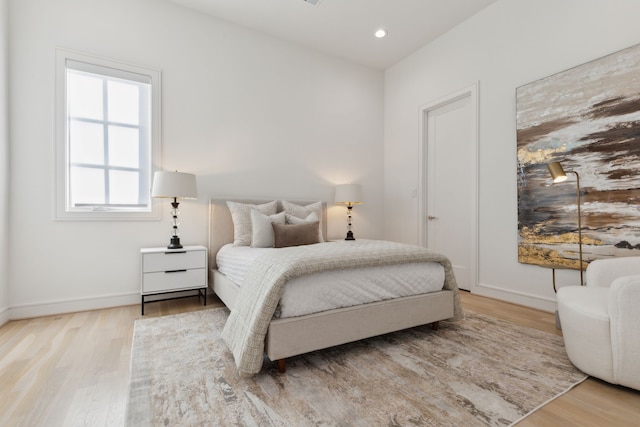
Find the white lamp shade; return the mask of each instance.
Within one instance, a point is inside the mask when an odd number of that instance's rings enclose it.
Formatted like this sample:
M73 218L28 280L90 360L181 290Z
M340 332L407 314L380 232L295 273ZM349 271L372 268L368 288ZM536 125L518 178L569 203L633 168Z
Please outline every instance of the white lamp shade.
M359 184L345 184L336 186L335 193L335 204L363 204L362 190L362 186Z
M155 198L184 198L197 199L197 191L195 175L187 173L174 172L168 171L156 171L154 176L151 196Z

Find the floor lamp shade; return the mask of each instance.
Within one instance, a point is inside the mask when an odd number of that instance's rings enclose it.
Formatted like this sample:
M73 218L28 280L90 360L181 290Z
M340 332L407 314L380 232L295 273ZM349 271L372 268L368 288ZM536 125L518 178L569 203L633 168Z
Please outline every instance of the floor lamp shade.
M338 185L335 190L335 198L334 200L336 204L342 204L346 205L348 210L347 212L348 228L345 240L355 240L352 230L352 209L354 204L363 204L362 187L358 184L344 184L342 185Z
M154 176L151 196L155 198L173 198L171 214L172 214L172 233L170 243L167 247L169 249L179 249L183 247L180 242L178 227L179 202L176 200L179 198L193 199L197 198L197 191L195 175L187 173L164 171L156 171Z
M552 177L554 183L558 183L563 182L567 180L567 176L560 162L550 162L547 166L549 172Z

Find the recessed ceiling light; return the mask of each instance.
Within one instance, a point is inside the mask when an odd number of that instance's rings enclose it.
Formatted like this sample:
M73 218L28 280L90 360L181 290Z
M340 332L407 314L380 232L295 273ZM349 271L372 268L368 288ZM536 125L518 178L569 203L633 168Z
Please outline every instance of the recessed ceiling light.
M382 38L386 36L387 35L387 31L383 29L378 29L375 33L375 37L380 38Z

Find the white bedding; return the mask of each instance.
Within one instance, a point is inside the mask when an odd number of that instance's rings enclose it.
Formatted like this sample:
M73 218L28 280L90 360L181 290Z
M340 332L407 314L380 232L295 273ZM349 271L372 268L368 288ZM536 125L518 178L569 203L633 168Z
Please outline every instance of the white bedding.
M442 264L435 263L410 263L406 264L330 271L311 274L293 279L286 284L276 315L281 318L300 316L328 310L442 290L444 282L444 269ZM278 250L271 248L254 248L229 244L222 247L216 258L218 270L239 286L243 284L246 271L254 260L269 251Z

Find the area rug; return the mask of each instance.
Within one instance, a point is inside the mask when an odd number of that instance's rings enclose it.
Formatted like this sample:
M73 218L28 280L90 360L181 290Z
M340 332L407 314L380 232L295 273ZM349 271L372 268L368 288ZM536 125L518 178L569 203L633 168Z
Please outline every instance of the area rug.
M457 322L441 322L439 331L423 326L303 355L288 359L287 372L280 375L274 365L266 359L261 372L253 378L242 378L237 375L232 356L219 336L229 312L226 307L135 321L127 418L128 426L410 426L507 426L584 380L586 376L572 366L566 355L561 337L467 311L465 320Z

